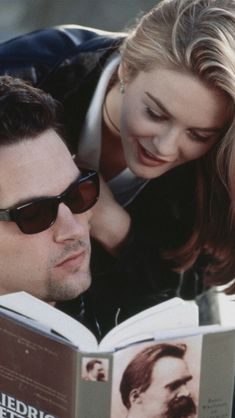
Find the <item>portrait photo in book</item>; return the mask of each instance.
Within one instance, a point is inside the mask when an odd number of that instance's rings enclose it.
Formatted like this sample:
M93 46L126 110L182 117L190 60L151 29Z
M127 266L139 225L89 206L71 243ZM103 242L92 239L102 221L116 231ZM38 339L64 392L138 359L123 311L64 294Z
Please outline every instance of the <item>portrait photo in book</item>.
M163 341L151 343L140 344L136 347L130 346L127 352L126 348L124 356L122 349L116 356L114 362L114 368L112 398L112 413L111 418L197 418L200 378L200 368L201 360L202 340L194 337L171 341Z
M86 381L95 382L105 382L108 380L109 368L109 359L107 359L96 357L83 357L82 360L82 380Z

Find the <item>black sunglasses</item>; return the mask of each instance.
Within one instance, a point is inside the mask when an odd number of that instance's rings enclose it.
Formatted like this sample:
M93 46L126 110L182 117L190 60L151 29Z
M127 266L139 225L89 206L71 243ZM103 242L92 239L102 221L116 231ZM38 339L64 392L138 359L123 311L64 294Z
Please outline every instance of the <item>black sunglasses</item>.
M0 221L14 221L23 233L28 234L33 234L41 232L49 228L55 221L57 216L59 204L63 202L66 206L68 206L72 213L80 214L91 208L97 201L99 194L99 177L96 171L93 170L81 169L81 174L61 195L36 199L19 206L6 209L0 209Z

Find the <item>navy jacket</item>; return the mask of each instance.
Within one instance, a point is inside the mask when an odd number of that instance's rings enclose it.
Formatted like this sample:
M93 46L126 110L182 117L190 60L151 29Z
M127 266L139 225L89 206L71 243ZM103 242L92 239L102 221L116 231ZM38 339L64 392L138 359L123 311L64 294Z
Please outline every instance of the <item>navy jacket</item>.
M78 299L72 302L60 304L60 308L83 321L91 328L97 332L97 323L100 323L100 335L105 334L107 330L115 325L115 316L119 322L138 311L176 295L189 299L193 298L202 291L203 264L200 259L191 270L180 276L172 270L173 264L165 261L161 256L161 250L178 247L188 238L192 229L196 204L194 195L195 187L196 163L192 162L175 169L150 182L127 208L132 218L132 230L118 258L114 258L105 252L96 242L92 242L92 257L91 264L93 280L92 288L83 296L81 311L78 307ZM29 80L35 85L47 91L64 104L64 119L69 148L74 154L77 150L77 142L84 119L104 64L113 52L117 50L125 35L93 30L72 25L67 25L33 32L6 42L0 45L0 74L9 74Z

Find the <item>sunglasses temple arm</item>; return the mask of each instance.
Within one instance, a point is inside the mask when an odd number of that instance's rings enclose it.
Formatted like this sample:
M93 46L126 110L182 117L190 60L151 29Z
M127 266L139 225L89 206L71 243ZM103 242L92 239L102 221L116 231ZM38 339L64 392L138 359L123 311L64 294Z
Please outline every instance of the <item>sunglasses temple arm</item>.
M12 221L12 219L10 213L7 211L0 210L0 221Z

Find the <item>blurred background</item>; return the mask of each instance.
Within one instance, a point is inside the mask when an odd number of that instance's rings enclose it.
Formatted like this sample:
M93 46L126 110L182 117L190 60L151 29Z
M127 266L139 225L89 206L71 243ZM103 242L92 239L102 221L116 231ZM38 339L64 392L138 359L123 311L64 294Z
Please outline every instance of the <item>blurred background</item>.
M112 31L122 31L127 27L132 25L136 22L136 18L154 6L158 0L0 0L0 41L3 41L26 32L45 27L63 24L79 24Z

